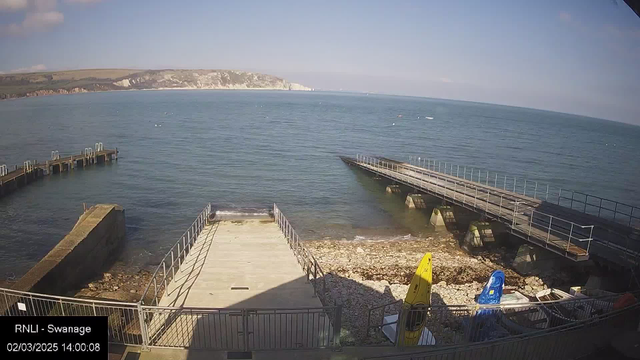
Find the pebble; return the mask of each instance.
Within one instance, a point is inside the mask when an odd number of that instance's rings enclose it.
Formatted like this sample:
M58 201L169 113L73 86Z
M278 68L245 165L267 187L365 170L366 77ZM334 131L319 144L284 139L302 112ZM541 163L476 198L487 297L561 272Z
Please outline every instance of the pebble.
M417 239L396 241L338 240L329 240L305 241L305 245L316 258L327 276L328 301L339 300L343 305L343 323L345 331L349 334L344 341L345 345L359 345L386 342L379 336L367 336L367 320L369 316L369 309L385 305L384 314L398 313L400 301L406 297L410 281L421 259L427 251L432 252L433 266L432 305L469 305L474 304L491 272L496 269L502 269L505 273L507 286L531 297L548 285L538 276L524 277L492 260L490 256L501 256L505 253L487 254L478 259L463 252L458 247L455 239L449 235L444 235L437 238ZM554 279L560 276L556 274L546 274L545 279ZM372 316L377 311L381 317L381 309L372 311Z

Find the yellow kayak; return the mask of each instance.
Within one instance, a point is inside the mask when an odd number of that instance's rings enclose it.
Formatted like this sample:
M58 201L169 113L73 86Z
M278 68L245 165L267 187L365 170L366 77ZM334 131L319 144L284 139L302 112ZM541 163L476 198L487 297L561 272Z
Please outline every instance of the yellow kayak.
M406 315L404 343L405 346L417 346L426 322L427 309L430 305L432 281L432 253L426 253L422 259L411 281L410 286L403 305L403 311Z

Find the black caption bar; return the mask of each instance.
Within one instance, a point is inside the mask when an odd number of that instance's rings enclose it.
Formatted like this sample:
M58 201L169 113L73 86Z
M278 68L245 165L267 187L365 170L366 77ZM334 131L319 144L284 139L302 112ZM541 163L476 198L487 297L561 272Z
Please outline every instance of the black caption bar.
M54 358L75 359L108 359L108 321L107 316L0 316L0 338L2 359L50 359Z

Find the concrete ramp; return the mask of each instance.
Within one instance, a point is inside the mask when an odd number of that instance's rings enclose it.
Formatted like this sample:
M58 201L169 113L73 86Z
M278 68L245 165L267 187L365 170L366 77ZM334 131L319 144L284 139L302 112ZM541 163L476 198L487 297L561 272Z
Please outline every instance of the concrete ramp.
M150 342L156 346L235 350L286 349L329 347L335 339L332 323L339 315L335 308L324 308L313 290L277 224L271 219L260 219L215 221L206 225L173 279L167 286L158 307L145 307L145 317L149 323Z
M207 225L203 230L174 279L167 285L167 289L160 302L160 306L188 306L214 308L280 308L321 307L322 305L313 292L313 288L307 281L292 251L274 220L253 220L220 221Z

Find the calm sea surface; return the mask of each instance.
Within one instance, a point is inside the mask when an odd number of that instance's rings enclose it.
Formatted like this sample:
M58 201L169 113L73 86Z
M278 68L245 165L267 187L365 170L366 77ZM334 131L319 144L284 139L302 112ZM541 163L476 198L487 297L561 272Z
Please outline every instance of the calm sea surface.
M54 149L64 156L77 153L99 141L122 152L117 163L51 176L0 199L0 276L22 275L45 254L73 227L85 204L116 203L126 208L127 246L118 265L136 267L152 263L172 245L208 202L227 207L266 207L276 201L304 239L417 236L428 234L426 215L405 210L401 197L385 196L383 186L340 162L338 155L372 154L407 160L409 155L418 155L500 171L640 206L639 177L640 127L558 113L474 103L404 97L321 93L246 91L137 91L99 93L22 99L0 102L0 164L17 165L28 159L46 160Z

